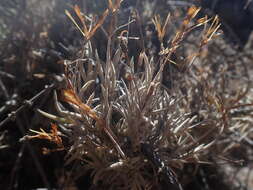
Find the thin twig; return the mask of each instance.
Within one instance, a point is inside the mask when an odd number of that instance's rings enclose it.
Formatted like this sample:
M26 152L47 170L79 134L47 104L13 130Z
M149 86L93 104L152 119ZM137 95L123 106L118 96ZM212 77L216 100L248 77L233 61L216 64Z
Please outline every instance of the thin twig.
M25 145L24 143L21 147L17 156L17 158L13 167L11 173L10 181L9 190L14 189L12 188L17 189L18 185L18 181L15 180L15 177L17 180L18 176L17 177L18 173L19 172L17 172L20 166L21 158L22 158L24 154L23 154L25 149ZM14 184L14 187L13 186L12 184Z
M25 100L23 105L19 107L16 111L14 111L9 114L8 114L7 118L6 118L1 122L0 123L0 130L2 130L4 125L8 122L15 119L17 115L18 114L25 108L26 108L33 105L34 102L47 92L51 90L56 87L55 83L52 84L48 86L45 86L45 88L33 97L31 99L27 100Z
M10 97L8 92L6 88L1 79L0 77L0 88L4 94L5 97L8 101L9 97Z
M16 77L13 75L6 72L0 71L0 75L4 77L7 77L11 79L15 79Z

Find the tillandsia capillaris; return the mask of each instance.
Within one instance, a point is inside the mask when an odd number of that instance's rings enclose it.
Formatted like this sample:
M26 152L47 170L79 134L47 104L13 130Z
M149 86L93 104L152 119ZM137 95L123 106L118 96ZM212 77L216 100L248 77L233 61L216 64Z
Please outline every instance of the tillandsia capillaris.
M96 22L89 21L90 26L87 25L86 17L77 6L74 9L83 26L78 25L69 12L66 13L85 37L85 41L83 57L74 61L65 61L65 71L66 87L54 93L55 103L60 116L57 116L40 111L40 113L53 120L60 130L56 133L56 127L52 128L52 134L45 135L46 131L36 132L39 137L53 140L62 148L58 134L66 136L68 140L68 144L66 160L67 164L75 160L82 160L85 164L81 168L91 172L94 186L110 189L148 189L161 188L182 189L182 171L185 164L190 163L200 164L209 162L208 157L209 152L224 132L228 123L223 103L211 90L205 80L205 75L197 67L193 67L193 62L201 53L202 48L213 38L217 36L217 32L219 28L218 18L209 19L205 17L198 19L197 22L192 21L201 9L195 7L191 7L178 30L167 47L163 45L163 39L171 16L168 15L163 28L158 15L153 19L162 47L157 60L150 56L144 50L139 54L137 62L134 58L128 58L127 43L131 36L124 37L123 33L129 34L127 30L121 31L118 38L117 33L121 29L117 26L116 17L121 1L109 1L109 7ZM183 65L178 65L170 58L179 49L190 32L201 26L205 26L199 41L199 49L184 59ZM112 19L107 36L106 60L102 60L97 51L93 49L91 40L96 31L101 28L108 16ZM169 89L161 83L164 73L164 69L167 64L176 64L176 66L185 68L183 73L179 73L185 80L178 81L180 88ZM218 114L209 118L200 117L201 113L196 113L191 110L190 100L187 100L185 93L201 94L202 105L205 111L215 110ZM125 45L123 49L121 40L114 50L116 39L123 39ZM184 93L182 87L187 88ZM189 88L188 83L192 83Z

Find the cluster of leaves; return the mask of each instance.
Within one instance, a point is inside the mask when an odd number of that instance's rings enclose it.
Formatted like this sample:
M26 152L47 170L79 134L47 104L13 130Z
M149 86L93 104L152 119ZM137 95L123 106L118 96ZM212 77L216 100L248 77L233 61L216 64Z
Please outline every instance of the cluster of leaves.
M0 68L6 71L5 75L14 80L16 75L19 79L30 78L38 71L48 83L48 76L43 74L59 71L56 62L61 59L75 57L77 52L79 58L73 61L64 60L65 73L64 78L66 82L64 88L54 93L53 97L58 114L37 110L43 115L54 121L49 132L45 128L38 131L31 129L31 135L23 139L45 139L55 144L55 149L44 148L43 153L47 154L63 150L67 152L66 164L80 162L73 172L71 178L77 179L85 173L89 173L92 179L92 189L188 189L188 185L195 179L194 173L204 172L203 166L210 165L220 169L221 174L233 169L235 175L243 159L247 168L250 163L252 139L250 127L252 123L252 87L248 62L253 60L248 51L238 52L228 47L221 38L215 40L220 26L218 18L198 18L199 8L192 7L185 13L183 8L167 14L167 10L151 1L135 1L141 11L131 11L131 17L119 8L133 1L110 0L97 3L90 0L79 2L81 6L73 6L73 10L58 0L39 6L36 0L27 3L23 0L18 3L3 0L0 5L1 15L0 37L1 43L0 58L3 63ZM162 16L156 15L153 19L149 18L150 6L160 11ZM4 93L0 94L10 101L9 93L0 79L0 86ZM239 182L228 173L227 183L235 185ZM87 13L98 7L101 17ZM212 189L207 179L202 180L206 188ZM63 24L56 19L69 18L69 22ZM70 180L63 181L64 188L70 187ZM59 10L67 9L65 15L59 14ZM80 44L84 41L82 50L78 52ZM0 140L4 139L6 133L1 133ZM241 150L245 150L243 156L238 156ZM201 178L209 175L208 170ZM38 85L31 84L33 90ZM41 175L46 185L45 176ZM162 24L162 17L166 18ZM169 1L163 1L162 5Z
M168 16L163 27L158 15L153 20L162 47L157 59L147 56L147 52L142 51L138 56L137 62L130 58L126 49L130 36L123 37L124 27L130 26L131 22L123 26L117 26L116 19L120 1L108 1L109 5L97 22L91 19L87 26L86 17L77 6L73 9L81 22L81 26L76 22L71 14L67 12L68 16L86 39L84 56L74 61L65 61L65 71L66 87L57 94L55 91L55 103L60 116L53 115L40 111L44 115L54 120L58 125L60 134L68 137L69 144L67 159L67 164L77 159L86 163L80 170L91 171L94 188L121 189L146 189L163 188L182 189L186 184L183 170L188 164L193 164L197 167L200 163L213 164L219 159L228 160L227 156L229 151L236 145L233 141L226 141L236 133L242 134L249 130L249 125L232 119L231 112L239 108L252 106L252 103L245 102L241 103L248 91L246 87L243 92L231 92L231 88L227 89L225 82L230 81L226 77L228 67L215 73L211 65L205 65L204 60L210 59L205 53L206 44L216 36L220 25L217 17L210 19L206 17L193 21L200 9L193 7L189 9L181 25L169 42L164 48L163 39L171 18ZM109 15L111 20L109 30L105 31L107 39L106 61L101 60L96 51L92 49L91 40L97 29L101 28ZM195 52L189 51L190 46L185 44L193 37L189 34L199 27L203 27ZM183 51L187 55L179 61L171 60L174 54ZM173 87L168 88L162 79L166 74L174 83ZM120 39L116 50L112 49L115 39ZM63 102L68 103L72 108L64 106ZM177 73L171 73L172 69L177 70ZM248 77L243 72L242 77ZM180 49L184 45L187 49Z

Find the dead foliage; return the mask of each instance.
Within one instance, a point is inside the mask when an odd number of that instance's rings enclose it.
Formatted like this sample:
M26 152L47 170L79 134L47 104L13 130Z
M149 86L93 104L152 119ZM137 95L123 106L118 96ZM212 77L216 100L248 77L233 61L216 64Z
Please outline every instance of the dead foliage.
M231 49L227 53L224 47L226 45L220 36L220 22L218 16L208 17L197 17L201 9L194 6L189 7L186 12L176 11L167 15L163 24L161 17L157 14L150 20L153 26L152 35L142 32L141 18L146 16L133 11L127 22L123 23L119 22L122 0L107 0L108 7L96 16L83 11L78 5L73 6L73 11L69 10L65 12L70 22L82 36L83 45L77 59L66 59L60 63L64 66L64 77L65 84L53 92L52 98L54 101L56 112L38 110L39 113L53 121L49 132L43 129L30 131L37 134L28 133L23 140L32 139L44 139L54 144L56 148L51 149L43 147L44 153L65 151L65 165L74 167L68 176L71 180L62 185L68 187L87 173L93 181L89 189L192 189L191 185L198 182L195 178L200 177L199 182L207 189L217 189L217 184L224 189L229 189L228 183L231 189L240 189L238 185L242 180L237 177L226 179L228 169L235 170L251 156L252 152L248 150L244 157L237 156L238 151L252 146L251 138L252 110L252 86L247 63L253 58L246 51L239 53ZM208 174L223 175L216 184ZM100 33L104 34L100 44L95 40ZM155 35L158 45L149 41ZM129 52L132 47L137 48L134 55ZM98 50L98 45L105 47L104 52ZM135 27L137 32L130 31ZM132 35L138 33L142 35L136 36Z

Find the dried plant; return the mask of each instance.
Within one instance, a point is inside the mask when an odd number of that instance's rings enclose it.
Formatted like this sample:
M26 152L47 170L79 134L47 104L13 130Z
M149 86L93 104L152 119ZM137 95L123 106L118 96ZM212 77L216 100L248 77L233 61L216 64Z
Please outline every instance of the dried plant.
M221 159L232 162L227 156L236 143L228 140L237 133L242 134L249 134L249 124L244 124L242 120L232 116L233 112L239 108L252 106L252 102L243 102L248 90L247 86L242 93L226 90L225 83L230 82L227 76L230 67L215 72L209 62L204 63L208 56L204 52L207 44L218 35L219 24L218 17L210 18L204 17L193 21L200 9L195 7L189 9L181 25L175 34L167 44L163 44L170 18L169 13L163 26L158 15L153 20L162 48L156 58L149 56L149 52L142 51L138 56L138 62L130 59L120 40L115 49L113 42L123 38L128 31L116 26L115 18L121 2L108 0L109 7L104 12L98 21L89 21L91 26L87 26L86 17L77 6L73 7L83 27L79 26L70 13L66 11L67 15L81 32L85 38L83 57L72 61L64 60L66 86L58 92L54 91L55 106L58 111L58 115L49 114L40 110L40 113L56 122L59 129L53 124L51 133L46 133L43 129L34 136L30 136L26 138L42 138L55 142L58 148L67 150L66 164L79 160L84 163L74 175L75 179L83 175L83 171L90 172L93 180L92 188L99 189L183 189L187 184L187 179L192 177L183 172L187 165L193 164L196 169L202 164L215 164ZM106 61L101 60L96 50L92 49L91 39L102 26L107 18L111 18L110 27L107 37ZM166 73L175 84L172 88L168 88L162 81ZM174 53L185 52L185 57L179 62L172 60ZM201 34L194 44L188 44L195 30ZM178 72L171 74L164 69L168 66L177 68ZM67 137L68 141L66 146L62 146L61 136ZM191 52L191 45L195 45L195 50ZM131 37L124 38L126 44ZM175 81L173 74L178 76ZM196 30L202 27L202 32ZM241 160L233 162L238 164Z
M151 189L163 186L178 189L182 189L175 170L182 170L185 163L199 163L207 161L205 157L207 151L214 143L217 135L223 131L208 121L197 122L197 117L180 108L180 96L174 97L161 84L163 69L170 56L180 45L187 33L202 24L188 25L200 9L192 7L189 11L180 29L172 40L171 47L167 47L166 52L161 54L160 62L156 63L143 52L139 56L138 64L132 60L127 64L122 48L118 48L112 57L111 48L112 35L108 36L107 60L103 64L98 55L94 54L87 40L84 58L72 62L66 61L66 75L67 84L60 94L60 100L71 105L72 109L68 111L58 100L55 94L56 104L60 114L64 119L55 116L62 133L68 136L71 146L68 152L67 163L79 159L86 162L85 169L92 171L94 185L116 189ZM91 37L104 20L104 16L98 21L96 26L89 32L79 9L75 7L76 12L84 27L83 33L88 41ZM161 29L161 22L156 18L154 22L157 27L160 41L164 37L166 26ZM125 69L125 77L120 73L121 69ZM136 72L136 67L142 67L141 72ZM164 25L168 25L168 16ZM217 30L208 29L213 33ZM200 132L203 127L205 133ZM67 13L74 23L73 18Z

